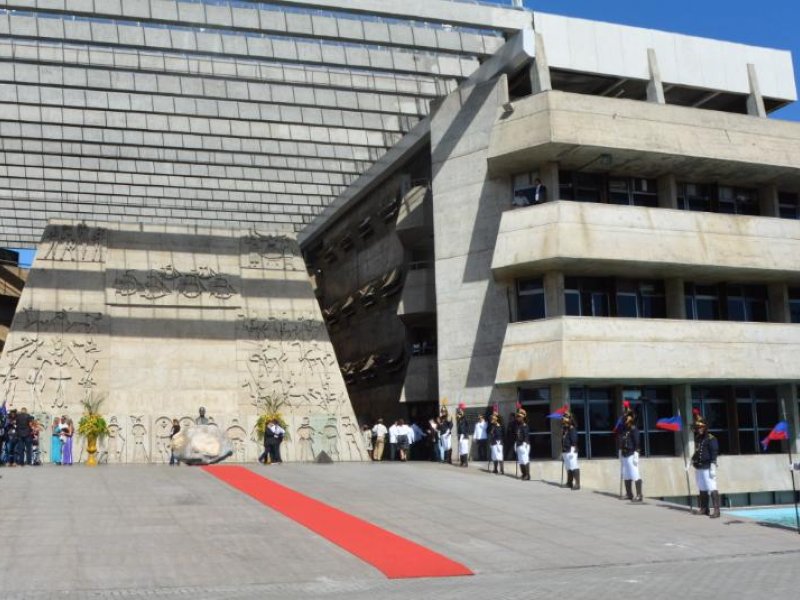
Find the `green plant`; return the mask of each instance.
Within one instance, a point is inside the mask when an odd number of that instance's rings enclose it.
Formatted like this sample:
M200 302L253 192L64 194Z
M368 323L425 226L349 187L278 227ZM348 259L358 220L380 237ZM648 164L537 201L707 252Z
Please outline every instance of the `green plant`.
M95 437L100 438L105 436L108 432L108 426L105 420L99 413L100 407L104 400L103 397L94 398L90 396L81 402L84 409L84 414L79 421L78 426L78 434L85 437Z

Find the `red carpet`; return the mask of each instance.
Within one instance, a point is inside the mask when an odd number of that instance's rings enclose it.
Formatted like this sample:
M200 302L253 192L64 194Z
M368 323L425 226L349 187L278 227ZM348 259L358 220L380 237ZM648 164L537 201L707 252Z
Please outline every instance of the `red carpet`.
M299 493L239 466L211 466L202 468L208 473L304 526L370 564L390 578L410 578L464 576L473 574L468 568L426 548L358 518Z

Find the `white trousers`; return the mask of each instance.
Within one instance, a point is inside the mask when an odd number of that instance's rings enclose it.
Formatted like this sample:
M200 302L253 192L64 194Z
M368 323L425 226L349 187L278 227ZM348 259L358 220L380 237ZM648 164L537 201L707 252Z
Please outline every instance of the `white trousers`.
M444 452L452 449L451 433L446 433L441 436L440 441L441 446Z
M503 444L495 444L491 446L491 461L504 461L503 452Z
M523 443L518 445L517 445L515 449L517 458L517 462L521 465L525 465L529 464L530 460L530 447L528 443Z
M464 436L460 436L459 441L459 455L469 455L469 439Z
M631 480L635 481L641 479L638 465L634 465L634 455L632 454L626 457L624 455L621 459L623 478L623 480Z
M579 468L578 457L577 453L563 452L562 457L566 471L575 470Z
M710 478L710 469L706 468L707 469L695 469L696 483L699 491L706 492L717 491L717 482L716 478Z

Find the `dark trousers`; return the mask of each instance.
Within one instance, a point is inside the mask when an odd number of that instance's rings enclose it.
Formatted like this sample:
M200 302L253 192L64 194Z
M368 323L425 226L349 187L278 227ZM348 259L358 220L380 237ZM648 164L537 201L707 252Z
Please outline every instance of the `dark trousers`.
M393 461L397 460L397 444L395 443L390 443L389 446L389 460Z
M28 465L32 465L32 440L31 436L17 438L16 449L16 463L20 465L24 464Z
M266 443L265 448L265 462L281 462L280 451L280 443L276 441Z
M478 455L478 461L484 461L488 460L488 454L487 450L488 448L487 439L481 439L477 441Z

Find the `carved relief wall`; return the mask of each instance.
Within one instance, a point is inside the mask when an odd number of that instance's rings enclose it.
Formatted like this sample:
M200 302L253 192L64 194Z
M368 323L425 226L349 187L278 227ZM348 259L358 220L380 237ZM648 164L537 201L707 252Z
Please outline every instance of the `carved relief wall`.
M183 428L191 425L203 405L212 423L221 428L232 442L235 461L255 461L264 447L255 434L258 416L276 406L289 426L282 450L284 460L316 460L323 451L334 460L364 460L368 457L295 239L263 232L115 224L53 223L46 229L0 363L0 382L10 407L27 407L47 427L62 414L79 421L82 399L104 397L102 411L109 424L109 435L99 446L102 463L169 463L172 419L178 419ZM49 460L50 430L41 435L42 460ZM74 447L76 461L86 456L83 441L76 435Z

